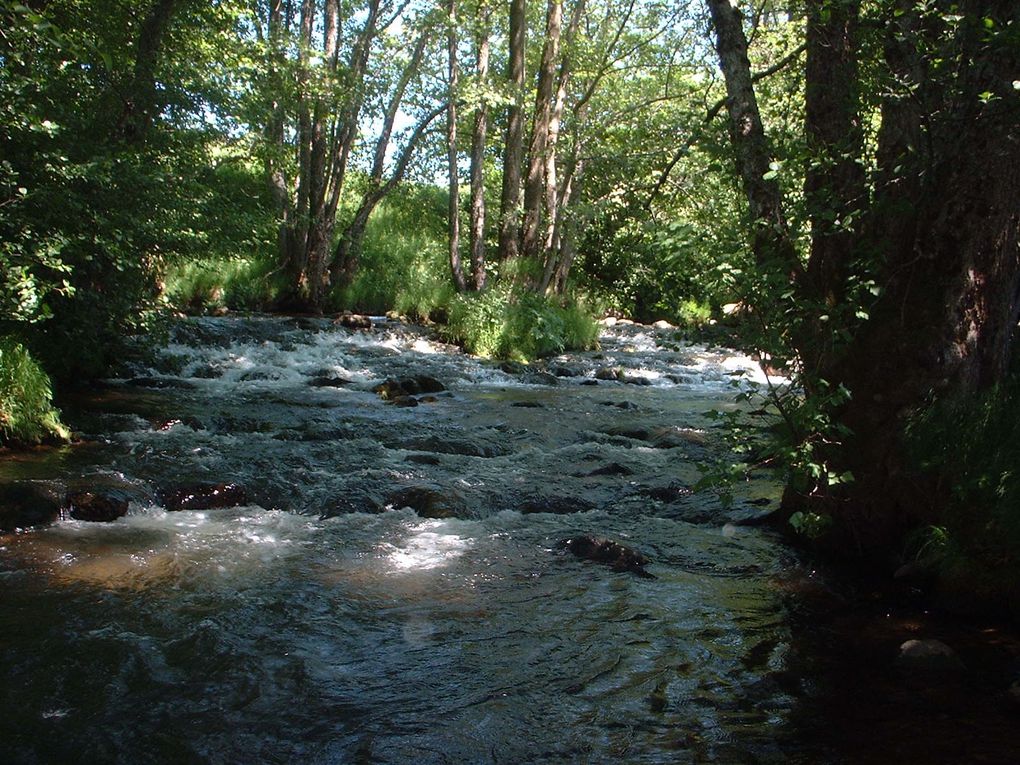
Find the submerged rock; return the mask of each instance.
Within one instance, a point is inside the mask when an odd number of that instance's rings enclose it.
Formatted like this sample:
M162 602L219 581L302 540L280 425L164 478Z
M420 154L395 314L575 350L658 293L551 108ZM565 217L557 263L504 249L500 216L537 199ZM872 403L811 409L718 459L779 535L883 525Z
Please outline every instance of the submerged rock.
M446 390L446 386L436 378L426 375L417 375L404 378L389 378L373 388L373 392L377 393L383 400L395 403L399 400L418 395L439 393Z
M625 465L619 463L613 462L598 468L594 469L589 472L576 474L579 477L616 476L627 475L631 475L635 472Z
M352 382L347 379L336 376L326 376L324 375L315 377L308 381L308 385L314 387L323 387L340 388L348 385Z
M19 481L0 486L0 532L10 532L16 529L52 523L60 518L63 505L63 493L59 487L51 482L37 481Z
M466 509L466 505L458 494L430 486L412 486L400 490L390 495L386 503L394 508L409 507L421 518L438 519L464 517Z
M247 492L241 485L230 483L201 483L160 491L160 497L165 508L170 512L189 510L201 510L227 508L248 504L249 500Z
M130 500L126 494L113 490L109 491L79 490L70 493L67 497L67 503L70 517L77 520L92 522L111 522L127 514Z
M644 568L650 561L640 553L615 541L588 535L578 535L558 542L557 548L566 550L582 560L588 560L607 565L617 572L629 572L644 578L657 578Z
M528 384L554 386L559 384L559 379L556 375L540 370L533 370L523 374L522 381Z
M517 508L523 514L530 514L545 513L559 515L563 515L588 512L596 508L592 502L582 498L569 496L541 496L524 499Z

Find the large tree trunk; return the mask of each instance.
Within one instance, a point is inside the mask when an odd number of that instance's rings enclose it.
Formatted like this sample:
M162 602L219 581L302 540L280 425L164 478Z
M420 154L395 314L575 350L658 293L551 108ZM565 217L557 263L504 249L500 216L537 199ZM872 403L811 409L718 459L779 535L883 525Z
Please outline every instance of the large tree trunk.
M156 85L156 71L164 40L174 15L187 0L154 0L143 21L135 45L135 59L132 78L124 89L122 109L114 130L115 140L142 145L158 109Z
M957 5L958 25L950 27L944 14L926 13L910 0L902 0L891 14L885 54L890 92L883 101L873 199L864 207L860 171L850 164L862 161L856 98L858 82L854 31L859 5L853 0L809 4L807 132L816 162L809 168L806 190L813 217L811 254L806 271L788 267L797 305L827 305L844 297L852 259L869 259L880 291L866 321L843 320L842 327L856 330L852 341L839 351L809 324L792 327L798 347L810 367L802 369L803 382L813 375L849 389L850 401L835 409L821 397L817 402L842 428L841 442L823 448L829 474L850 470L856 480L848 484L815 486L807 497L792 483L785 498L821 509L835 521L829 540L838 552L881 560L898 550L908 529L936 521L944 499L907 459L904 434L910 419L933 400L967 397L1004 379L1020 312L1020 113L1010 73L1020 70L1020 48L1007 30L1020 28L1020 6L1011 0L971 0ZM785 229L777 188L765 182L769 156L754 101L738 12L728 0L710 0L728 94L732 137L756 229L754 239L759 264L769 265L784 248ZM834 223L863 208L862 222L849 226ZM820 393L806 386L808 398Z
M477 44L477 58L476 75L483 94L476 111L472 136L470 175L471 206L470 213L470 241L472 288L478 292L484 289L486 280L485 263L485 219L486 215L484 177L485 153L488 124L488 105L484 91L488 84L490 51L490 8L487 0L481 0L480 15L480 29Z
M509 50L508 77L513 99L508 111L506 138L504 151L499 236L499 251L501 259L505 260L517 257L519 253L518 205L520 200L524 115L523 104L525 80L526 0L511 0L509 22Z
M541 227L545 187L545 174L554 103L553 94L556 78L556 66L559 56L562 21L562 0L549 0L544 46L538 74L534 119L528 155L529 159L524 191L524 209L521 239L521 256L530 259L537 259L541 252L543 243Z
M1006 72L1020 72L1020 47L1003 38L990 41L980 20L987 16L1006 29L1008 19L1020 26L1020 7L1008 0L961 4L970 19L941 54L961 63L953 76L940 75L895 33L905 28L923 29L926 23L907 8L897 21L887 49L888 64L906 88L883 109L880 184L861 248L880 253L882 292L838 368L840 378L853 394L842 421L853 432L843 456L856 478L851 502L839 506L839 527L869 552L895 548L904 532L916 524L937 522L942 497L931 497L904 457L903 431L908 418L932 399L967 398L1005 379L1020 312L1020 108ZM946 35L937 25L924 32Z
M847 285L857 234L857 223L867 203L863 155L858 68L858 33L860 0L810 0L807 5L807 55L805 79L805 129L808 145L808 161L805 179L805 194L812 230L811 249L803 286L809 305L805 330L808 339L798 348L805 372L814 377L827 374L838 352L839 338L832 330L842 323L832 318L833 312L846 309Z

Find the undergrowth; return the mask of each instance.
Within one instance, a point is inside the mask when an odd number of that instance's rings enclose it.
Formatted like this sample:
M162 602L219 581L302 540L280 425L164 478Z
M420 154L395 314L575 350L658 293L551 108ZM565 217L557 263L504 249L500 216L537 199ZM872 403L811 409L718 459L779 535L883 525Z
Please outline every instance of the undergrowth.
M165 293L170 305L195 312L212 311L223 309L246 311L263 310L273 302L281 286L279 275L274 272L270 263L257 259L219 257L210 259L194 260L172 265L167 271L165 279Z
M34 360L24 346L10 337L0 337L0 445L33 445L48 441L67 441L70 434L60 421L59 413L52 405L51 380Z
M445 331L450 339L462 345L469 352L485 357L525 361L569 350L594 348L597 342L598 326L590 313L579 303L563 303L528 292L519 292L505 284L481 294L459 295L451 302Z
M1020 420L1016 415L1020 402L1020 358L1006 382L981 396L961 401L942 402L931 407L909 430L908 439L917 465L927 473L938 476L940 493L947 497L940 525L921 530L915 537L915 557L935 562L947 580L966 581L966 589L976 597L1012 598L1020 593L1020 467ZM1020 603L1014 603L1015 615L1020 617Z

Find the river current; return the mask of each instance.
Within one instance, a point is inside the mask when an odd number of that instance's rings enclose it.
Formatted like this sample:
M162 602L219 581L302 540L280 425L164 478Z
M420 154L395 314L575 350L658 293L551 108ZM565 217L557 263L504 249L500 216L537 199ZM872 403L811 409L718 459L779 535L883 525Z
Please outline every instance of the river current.
M76 402L66 413L83 443L0 462L0 478L68 486L116 486L133 496L128 514L108 524L69 520L0 537L0 738L4 762L191 763L788 762L790 719L803 681L790 678L789 595L782 582L802 575L794 554L772 533L745 523L775 503L777 488L767 483L743 485L731 506L692 488L720 442L707 410L732 407L733 390L761 373L746 357L678 341L670 330L622 324L604 330L599 350L548 360L543 373L482 362L440 342L424 330L377 318L371 330L347 330L324 320L257 317L182 319L150 357ZM609 538L645 554L651 579L573 557L556 543L581 532ZM173 487L201 483L239 483L247 498L237 507L169 512L161 498ZM446 389L397 406L372 391L382 380L423 375L436 379Z

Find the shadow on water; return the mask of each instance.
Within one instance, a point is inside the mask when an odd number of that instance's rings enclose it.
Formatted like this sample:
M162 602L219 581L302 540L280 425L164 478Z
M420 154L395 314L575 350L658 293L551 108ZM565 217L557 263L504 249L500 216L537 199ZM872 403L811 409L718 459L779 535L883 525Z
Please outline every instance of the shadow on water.
M705 409L731 406L732 384L755 371L747 359L678 342L663 330L623 325L604 335L600 351L552 359L543 369L506 370L465 356L413 328L379 322L371 332L348 332L324 322L258 318L184 321L149 363L74 401L69 417L88 440L77 448L0 462L0 480L43 481L48 487L113 486L132 497L127 515L107 524L70 521L0 537L0 739L4 763L335 762L547 762L750 763L1002 761L1011 727L1003 677L1017 644L1004 633L954 631L902 608L887 619L868 599L838 595L772 533L741 523L776 498L776 486L749 483L730 509L692 490L699 463L717 447ZM905 676L894 662L900 641L915 635L953 642L967 671L946 680ZM604 536L645 554L653 580L573 557L557 544L577 533ZM160 499L172 488L203 481L244 485L246 505L169 512ZM373 391L381 381L422 380L425 374L445 389L393 405Z

